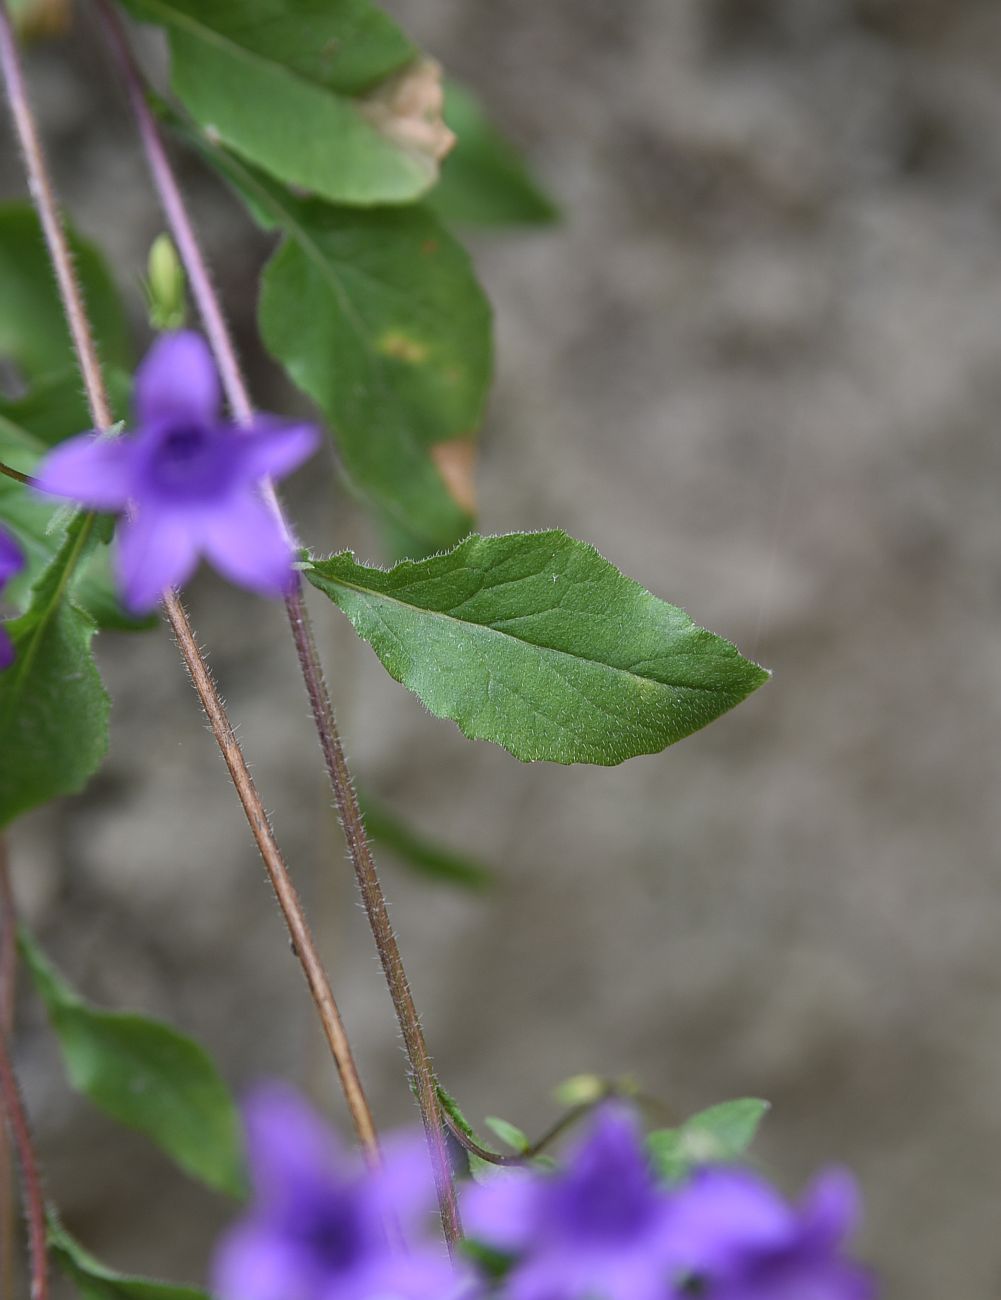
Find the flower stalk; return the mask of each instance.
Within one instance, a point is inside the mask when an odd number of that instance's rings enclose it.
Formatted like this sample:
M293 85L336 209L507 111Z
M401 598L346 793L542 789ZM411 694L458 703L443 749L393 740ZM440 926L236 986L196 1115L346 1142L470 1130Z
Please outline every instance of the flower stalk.
M371 1163L379 1159L375 1127L334 996L280 848L224 706L182 604L172 591L163 597L164 610L214 736L221 751L271 881L325 1033L360 1142ZM112 425L111 410L97 352L27 92L6 0L0 0L0 64L8 103L24 159L29 189L40 219L95 427L104 431ZM0 1060L0 1083L10 1106L16 1104L16 1081ZM20 1150L24 1138L14 1131ZM32 1300L40 1300L45 1292L33 1293Z
M296 573L294 584L285 601L289 622L334 800L345 836L349 854L407 1052L418 1103L432 1160L444 1234L450 1247L462 1237L461 1223L448 1159L444 1125L432 1063L388 911L341 739L304 599L302 581ZM162 134L147 100L144 84L118 15L109 0L96 0L97 7L119 62L153 182L184 268L236 422L249 425L254 419L254 409L217 293L163 142ZM268 485L266 499L287 532L291 532L273 488Z

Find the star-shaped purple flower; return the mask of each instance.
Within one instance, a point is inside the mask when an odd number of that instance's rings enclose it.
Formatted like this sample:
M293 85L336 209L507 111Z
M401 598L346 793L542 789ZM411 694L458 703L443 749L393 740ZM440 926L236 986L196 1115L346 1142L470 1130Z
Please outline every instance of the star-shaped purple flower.
M858 1219L859 1199L854 1181L844 1170L826 1170L811 1184L797 1208L789 1205L771 1186L751 1171L721 1168L702 1170L678 1193L673 1222L675 1255L689 1281L677 1294L680 1299L693 1293L706 1300L869 1300L876 1294L871 1274L842 1254L843 1244Z
M0 590L14 576L24 568L25 560L23 553L12 536L0 527ZM0 626L0 671L10 666L14 659L14 649L9 636L4 629Z
M266 596L286 594L293 577L293 546L279 519L261 498L261 481L283 477L315 451L319 435L313 427L259 415L248 428L238 427L222 418L218 377L207 344L199 334L183 331L160 336L136 373L134 401L135 432L127 437L84 434L60 444L40 465L35 473L40 490L65 497L97 510L127 512L118 531L117 573L124 604L136 614L151 611L165 590L184 584L203 554L226 578Z
M626 1108L603 1106L585 1139L570 1153L563 1168L553 1173L525 1170L499 1174L484 1184L471 1186L463 1202L463 1212L467 1233L485 1245L518 1258L506 1281L504 1296L519 1300L666 1300L674 1275L671 1231L672 1197L655 1179L636 1120Z
M416 1243L410 1229L435 1201L425 1142L418 1136L385 1143L382 1168L375 1173L346 1158L328 1127L294 1090L283 1085L271 1084L260 1087L248 1100L244 1112L254 1197L248 1214L220 1242L214 1258L212 1295L218 1300L408 1300L447 1300L468 1295L465 1275L452 1266L443 1247ZM409 1234L405 1245L399 1242L400 1231Z

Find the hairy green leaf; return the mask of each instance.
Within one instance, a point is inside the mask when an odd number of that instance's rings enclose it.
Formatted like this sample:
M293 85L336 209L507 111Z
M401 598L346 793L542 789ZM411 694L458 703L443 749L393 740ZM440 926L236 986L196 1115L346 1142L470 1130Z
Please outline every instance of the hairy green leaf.
M140 19L166 26L170 36L173 89L206 133L278 178L340 203L364 205L411 202L433 184L439 168L435 158L385 121L378 108L378 86L412 62L417 50L392 22L366 0L125 0L126 6Z
M239 1119L232 1097L207 1054L195 1042L164 1024L138 1014L106 1011L92 1006L77 995L56 972L26 930L20 930L19 945L58 1038L71 1084L113 1118L144 1133L183 1169L218 1190L239 1197L245 1192Z
M382 805L375 803L367 794L362 800L365 823L370 838L393 853L418 873L442 882L476 890L488 887L493 883L493 874L485 867L453 852L417 833Z
M79 791L99 766L107 749L109 702L91 653L91 642L95 629L94 620L73 602L69 590L72 575L89 548L95 524L93 514L77 514L66 530L62 545L33 588L27 612L5 625L15 647L15 662L0 674L0 828L20 814L63 794Z
M50 1206L47 1215L47 1234L49 1247L61 1270L76 1285L82 1300L209 1300L207 1293L192 1287L132 1276L110 1269L95 1258L66 1230Z
M428 196L428 203L445 222L491 226L515 226L549 224L559 217L558 209L534 181L518 152L489 121L478 101L467 88L446 82L444 119L456 137L456 144L442 163L440 180Z
M730 643L696 626L683 611L651 595L585 544L556 531L468 538L449 553L418 562L404 561L388 571L359 565L348 552L308 565L305 576L344 610L359 634L371 644L390 675L413 691L434 715L454 720L467 737L492 740L523 760L612 765L639 754L657 752L715 719L766 680L768 673L742 657Z
M657 1130L647 1136L648 1149L658 1173L667 1181L674 1182L682 1179L695 1168L702 1165L738 1161L745 1155L769 1106L768 1102L758 1099L744 1098L718 1104L693 1116L678 1128Z
M71 343L38 219L29 203L14 202L0 205L0 357L14 362L22 379L28 386L46 377L65 373L74 362ZM70 231L70 243L102 360L123 367L130 363L125 319L112 279L96 249Z

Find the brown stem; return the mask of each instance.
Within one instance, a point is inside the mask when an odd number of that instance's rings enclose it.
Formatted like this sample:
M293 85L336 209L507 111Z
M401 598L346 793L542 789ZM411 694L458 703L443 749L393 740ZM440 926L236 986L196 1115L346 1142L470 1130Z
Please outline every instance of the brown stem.
M374 1125L332 991L282 855L220 697L200 651L185 612L175 594L167 592L163 601L166 614L231 776L271 880L337 1066L344 1092L359 1138L370 1161L377 1161L377 1141ZM101 430L111 426L111 410L86 311L34 119L31 113L17 47L5 0L0 0L0 59L9 105L24 158L30 191L38 211L80 368L94 425Z
M49 1300L44 1194L40 1173L34 1150L29 1124L14 1071L10 1060L6 1035L0 1034L0 1093L7 1125L18 1154L29 1234L29 1243L31 1259L31 1300Z
M444 1232L450 1246L461 1237L461 1225L449 1164L433 1069L368 841L304 602L301 580L297 575L295 588L286 601L289 621L340 820L406 1048L432 1160ZM233 414L240 423L248 423L253 417L253 406L211 277L163 143L161 132L147 101L143 82L118 16L109 0L97 0L97 5L122 68L149 167L167 221L190 282ZM291 532L272 490L268 500L287 533Z
M35 480L30 476L9 466L0 461L0 474L1 474L23 484L31 486L35 485Z
M3 1274L6 1296L13 1296L13 1240L8 1135L17 1151L21 1174L28 1231L31 1274L31 1300L46 1300L49 1295L44 1192L26 1113L10 1058L8 1046L13 1022L14 982L16 963L16 922L9 875L5 841L0 837L0 960L3 984L0 994L0 1091L5 1119L3 1151Z
M13 1032L16 984L17 949L16 944L16 920L10 878L6 839L0 834L0 1032L8 1042ZM15 1199L13 1193L10 1141L6 1125L0 1125L0 1283L4 1300L14 1300L14 1281Z

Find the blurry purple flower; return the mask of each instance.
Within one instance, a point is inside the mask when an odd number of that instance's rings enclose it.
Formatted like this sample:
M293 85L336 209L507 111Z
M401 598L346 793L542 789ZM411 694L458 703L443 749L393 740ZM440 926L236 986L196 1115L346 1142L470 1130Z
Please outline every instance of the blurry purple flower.
M23 553L13 537L0 528L0 590L14 576L23 569L25 562ZM0 671L10 666L14 659L14 649L9 636L4 629L0 626Z
M131 438L84 434L60 444L36 469L39 488L101 511L129 511L119 528L117 570L124 603L137 614L153 609L165 589L182 585L190 576L202 554L229 579L264 595L282 595L292 580L293 550L281 524L259 495L262 479L283 477L309 457L317 447L318 433L312 426L283 422L275 417L260 416L243 429L221 418L219 381L207 345L199 334L185 331L160 336L136 373L134 406L137 427Z
M570 1154L563 1169L554 1173L519 1170L471 1187L462 1203L467 1232L484 1245L519 1257L507 1279L504 1295L512 1300L667 1300L670 1280L676 1275L671 1250L672 1195L658 1184L647 1159L638 1125L629 1112L613 1105L601 1108L589 1133Z
M841 1247L858 1219L859 1199L855 1183L845 1171L828 1170L811 1184L797 1209L790 1206L772 1187L752 1172L736 1169L705 1169L678 1192L672 1226L676 1257L691 1285L678 1291L678 1297L693 1294L705 1300L868 1300L876 1293L872 1278L861 1266L842 1257Z
M407 1241L407 1248L391 1243L390 1233L407 1232L435 1200L423 1138L401 1139L384 1145L382 1169L374 1173L345 1156L327 1125L294 1090L278 1083L261 1086L244 1106L253 1198L249 1213L224 1236L217 1248L213 1265L213 1295L219 1300L406 1300L445 1300L465 1294L463 1276L452 1267L443 1248Z

